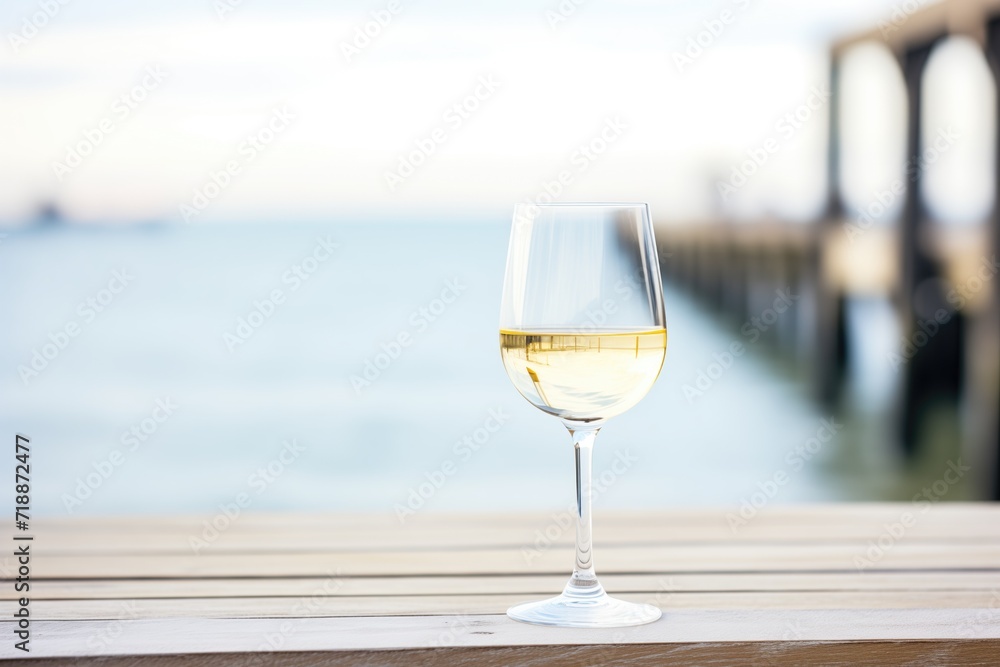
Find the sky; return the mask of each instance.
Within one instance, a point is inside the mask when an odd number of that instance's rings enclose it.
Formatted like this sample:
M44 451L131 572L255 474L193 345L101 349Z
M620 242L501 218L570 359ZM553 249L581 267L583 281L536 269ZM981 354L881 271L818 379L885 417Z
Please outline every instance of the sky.
M814 219L825 202L826 103L823 98L830 40L874 26L899 4L888 0L671 2L584 0L491 3L421 0L348 3L248 0L188 0L144 6L122 0L6 0L0 14L0 223L30 216L42 202L54 202L73 220L108 222L147 220L182 222L366 215L421 219L440 214L509 213L516 201L649 200L656 218L680 221L712 217ZM928 195L945 215L966 221L980 218L990 205L992 85L983 93L984 66L966 44L950 44L944 53L929 123L961 125L960 139L928 176ZM883 49L859 54L846 124L858 128L844 177L847 200L861 208L903 168L901 85ZM756 154L758 165L747 179L733 172Z

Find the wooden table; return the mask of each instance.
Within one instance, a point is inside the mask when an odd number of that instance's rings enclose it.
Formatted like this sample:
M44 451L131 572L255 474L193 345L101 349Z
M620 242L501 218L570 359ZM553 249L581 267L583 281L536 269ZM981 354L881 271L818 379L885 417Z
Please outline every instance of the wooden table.
M1000 506L981 504L869 504L764 509L734 530L728 511L597 512L595 557L606 589L626 599L657 604L665 611L662 620L646 626L607 630L530 627L507 619L503 613L510 604L558 593L572 565L572 533L565 515L415 515L402 524L395 516L241 515L216 534L205 529L205 517L60 518L34 522L31 552L31 658L49 658L35 664L87 664L81 657L118 656L95 661L101 665L258 665L597 664L625 662L638 665L737 664L1000 664ZM14 609L13 558L2 561L4 609ZM25 657L13 648L13 620L3 620L0 657Z

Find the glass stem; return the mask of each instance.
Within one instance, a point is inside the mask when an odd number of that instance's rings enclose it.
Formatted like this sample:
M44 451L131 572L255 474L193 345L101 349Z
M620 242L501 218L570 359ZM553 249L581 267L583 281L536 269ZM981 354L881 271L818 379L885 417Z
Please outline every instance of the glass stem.
M592 494L592 454L595 438L601 427L574 427L568 427L574 443L576 478L576 558L573 574L564 591L565 596L587 599L603 596L604 592L595 574L593 555L591 504Z

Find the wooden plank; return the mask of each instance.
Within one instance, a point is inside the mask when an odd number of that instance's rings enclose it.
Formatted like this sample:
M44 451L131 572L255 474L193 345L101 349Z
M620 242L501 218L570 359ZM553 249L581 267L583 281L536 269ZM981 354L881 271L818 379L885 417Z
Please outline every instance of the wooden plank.
M530 547L539 542L568 546L573 544L574 535L568 524L549 523L530 527L485 528L481 525L474 529L434 528L419 530L321 530L227 531L203 541L201 530L157 533L116 531L96 525L92 530L55 533L39 533L45 544L45 552L54 555L95 554L193 554L196 550L217 553L279 553L354 550L448 549ZM877 540L887 529L881 524L820 527L793 531L784 526L750 524L736 532L722 526L688 526L678 529L660 525L596 527L597 547L622 546L777 543L845 544ZM914 542L942 542L967 544L1000 543L1000 520L994 523L975 527L960 523L918 523L907 529L907 540Z
M406 667L447 664L453 667L506 667L513 665L528 667L577 667L581 665L626 664L635 667L661 667L666 664L676 667L728 667L735 664L799 667L827 667L834 665L882 667L888 664L923 665L956 665L994 667L1000 642L988 640L966 641L939 640L915 642L771 642L712 644L638 644L620 645L461 647L410 649L406 650L272 653L236 653L159 656L139 656L99 658L101 667L238 667L263 664L279 667ZM36 667L65 667L81 664L77 658L32 660Z
M399 529L409 527L478 527L485 523L492 527L524 527L547 523L551 515L568 510L568 506L538 512L506 513L449 513L419 512L402 523L394 513L273 513L255 512L241 514L232 524L232 530L263 531L302 529L307 530L317 526L344 529ZM807 529L835 525L852 525L896 520L904 512L914 513L931 522L980 522L1000 516L1000 507L987 503L950 502L931 505L924 503L864 503L789 505L769 505L757 510L750 524L797 526ZM43 532L92 530L96 527L154 533L161 533L169 530L188 531L214 515L186 515L44 516L33 520L33 528ZM596 510L595 524L642 526L659 524L681 526L720 525L728 528L727 515L740 510L734 507L686 508L666 511L632 510Z
M34 526L47 554L58 555L194 554L193 539L206 538L199 551L217 553L269 553L394 550L407 549L530 548L537 544L571 545L573 538L568 510L554 515L419 515L402 526L394 516L278 515L244 514L220 533L206 532L201 517L117 518L76 517L41 519ZM879 539L886 531L886 525L898 522L905 512L912 513L916 522L905 530L910 542L941 541L972 544L1000 542L1000 507L960 504L917 507L908 503L895 505L816 507L807 512L794 508L765 508L745 524L734 528L726 521L727 511L660 512L599 514L596 524L597 547L615 546L696 545L700 543L853 543Z
M685 646L728 643L751 643L769 647L807 642L875 642L943 641L952 646L957 638L981 640L994 661L1000 645L1000 631L996 610L968 609L879 609L871 610L675 610L654 623L633 628L595 629L548 628L517 623L499 615L433 616L358 618L125 620L119 621L38 621L33 624L32 656L37 658L109 655L138 656L255 652L277 647L262 664L276 664L277 654L299 651L331 651L413 649L437 646L460 647L655 645ZM0 657L17 657L11 642L1 642ZM0 622L0 634L11 636L13 622ZM899 663L885 653L886 663Z
M667 526L678 530L712 528L730 529L731 515L744 517L748 528L774 526L814 531L825 526L842 526L875 525L896 520L907 511L919 518L921 523L938 525L982 523L1000 514L1000 509L990 505L965 506L957 503L944 505L889 504L865 509L849 506L845 509L817 507L814 511L804 512L767 507L753 513L740 515L739 508L720 508L716 510L637 512L596 511L594 524L608 528L647 528L651 526ZM484 514L420 514L402 521L393 515L330 515L245 513L228 522L227 530L239 532L305 532L317 527L339 531L380 532L388 530L448 530L459 528L500 530L529 528L547 523L555 516L572 512L571 505L553 510L515 514L490 513ZM145 534L186 533L218 515L131 518L126 516L97 516L43 517L33 521L33 529L50 534L83 532L101 528Z
M832 46L833 57L840 57L851 48L866 42L878 44L883 43L898 54L912 46L945 36L965 36L981 43L984 39L984 24L1000 10L1000 3L996 0L953 0L924 5L912 5L906 8L899 6L887 13L876 27L838 39Z
M515 574L537 573L566 574L573 557L569 548L555 547L537 552L529 549L400 552L360 551L274 555L231 554L120 556L49 556L42 552L35 556L32 575L37 578L50 579L173 577L323 577L337 573L341 576ZM709 572L856 571L858 560L867 557L866 545L724 545L612 548L596 549L598 572L614 573ZM979 545L913 544L901 538L865 567L867 571L906 569L941 570L996 569L1000 563L1000 544Z
M290 598L334 595L351 596L481 594L539 594L558 589L566 583L568 574L557 575L373 577L199 579L114 579L34 581L31 590L33 600L70 599L108 599L250 597L277 597ZM946 572L922 573L873 571L864 573L846 572L837 573L657 574L624 575L608 574L600 576L607 589L621 592L655 591L663 600L668 600L672 592L738 591L905 591L956 590L995 591L1000 607L1000 572ZM0 588L0 599L13 600L18 596L12 587Z
M340 596L301 598L205 598L114 600L39 600L32 603L34 620L88 620L176 618L277 618L398 616L407 615L502 614L514 604L558 594L562 586L534 594L387 596ZM739 593L733 592L673 592L668 597L652 591L637 593L621 593L611 590L616 596L629 601L654 604L658 602L667 609L741 609L750 611L764 609L907 609L986 608L998 602L995 592L987 591L801 591Z

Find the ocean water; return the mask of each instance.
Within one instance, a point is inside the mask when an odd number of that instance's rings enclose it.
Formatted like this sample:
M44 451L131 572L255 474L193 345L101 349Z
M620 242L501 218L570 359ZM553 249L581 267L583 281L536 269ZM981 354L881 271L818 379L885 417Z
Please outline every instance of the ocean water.
M497 348L497 322L508 222L486 220L476 223L303 223L93 228L66 226L10 231L0 244L0 433L32 437L32 504L43 514L210 513L237 499L253 511L427 511L563 509L573 501L573 453L563 426L523 401L506 378ZM768 489L777 472L785 475L768 501L844 500L858 493L835 464L844 433L809 452L802 447L822 430L824 416L810 403L801 384L781 374L752 346L696 399L683 392L739 335L721 327L668 283L666 293L670 344L659 382L639 406L608 423L599 436L595 456L597 507L654 508L688 504L734 505Z

